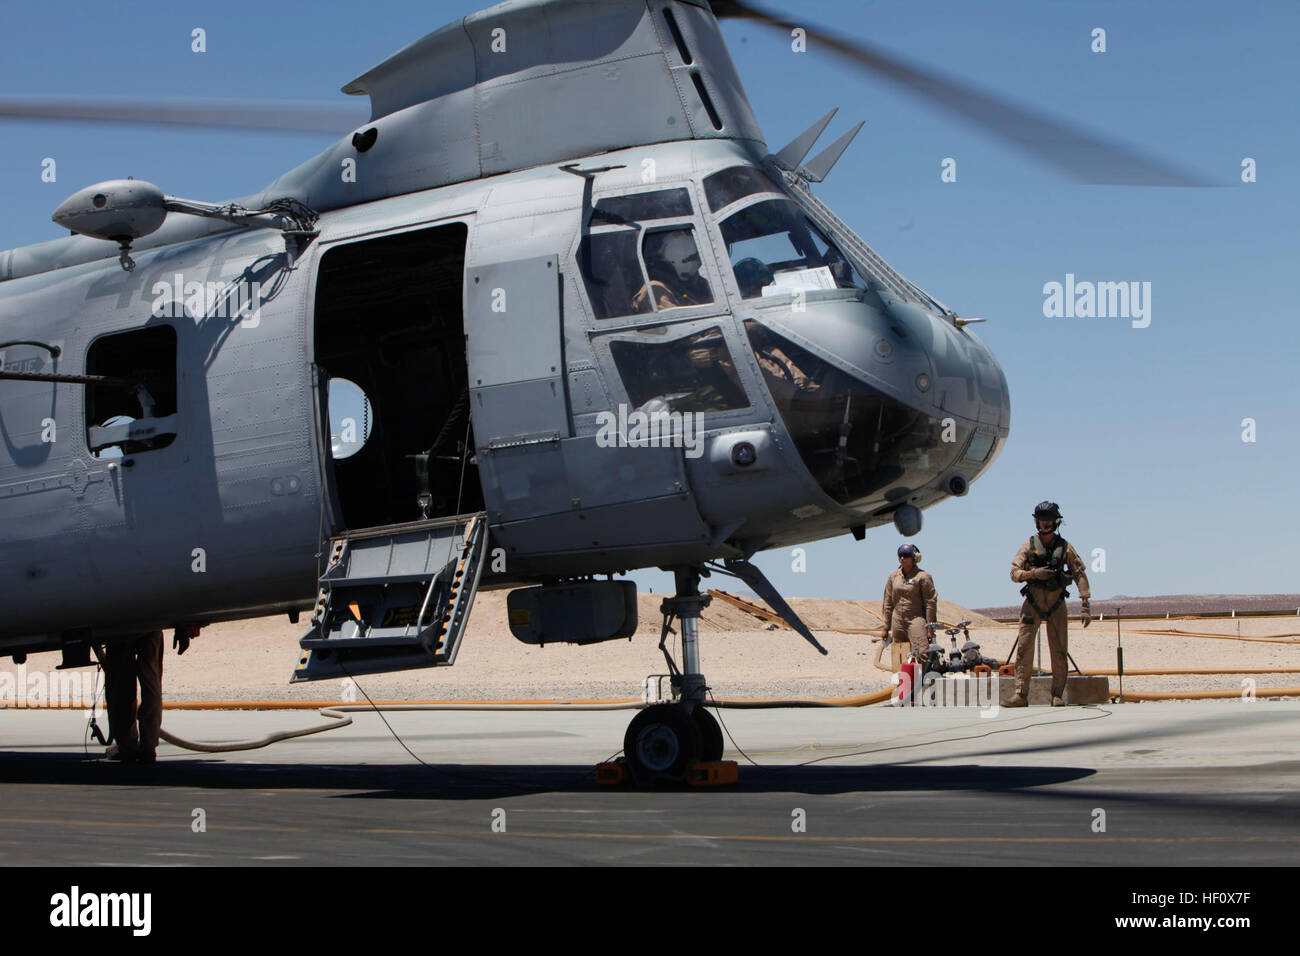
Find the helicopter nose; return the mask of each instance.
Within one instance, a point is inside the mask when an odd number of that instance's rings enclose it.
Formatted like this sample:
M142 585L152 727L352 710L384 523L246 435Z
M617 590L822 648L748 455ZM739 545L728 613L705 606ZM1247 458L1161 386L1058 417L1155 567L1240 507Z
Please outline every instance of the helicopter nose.
M965 495L971 482L991 466L1008 434L1010 410L1005 378L987 346L947 317L909 304L886 302L881 309L857 299L839 298L807 303L801 311L764 308L745 324L773 396L805 463L824 490L845 507L878 517L905 504L924 507L948 496Z
M995 432L1004 438L1010 423L1010 402L1005 376L988 346L967 327L959 329L951 319L916 305L882 297L883 309L855 300L808 301L800 313L768 309L755 316L763 324L797 342L860 381L902 403L941 420L950 416L959 424Z
M1010 425L1010 404L1005 375L987 345L968 328L959 328L951 319L913 304L894 301L886 305L885 314L894 328L901 328L905 335L917 341L930 360L934 376L924 391L932 413L952 416L1005 433Z

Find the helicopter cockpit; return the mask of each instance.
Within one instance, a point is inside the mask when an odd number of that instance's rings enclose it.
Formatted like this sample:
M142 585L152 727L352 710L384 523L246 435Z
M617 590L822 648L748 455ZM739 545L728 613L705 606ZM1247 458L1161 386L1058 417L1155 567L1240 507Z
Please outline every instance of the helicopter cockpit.
M703 203L692 203L693 188L681 184L595 198L577 250L577 263L595 322L592 337L606 340L609 358L633 410L705 413L711 428L734 427L751 403L745 392L757 383L735 363L757 370L799 458L821 489L843 509L880 516L906 503L923 505L945 494L964 494L968 481L987 467L999 447L996 423L1004 418L1005 390L980 364L985 347L953 325L951 312L891 270L813 197L771 167L734 163L698 179ZM742 346L748 345L755 361L743 362Z
M991 436L980 442L971 441L972 430L953 421L946 441L943 421L898 401L845 372L752 318L743 322L769 390L803 462L825 492L843 506L857 511L905 481L908 491L932 484L964 456L974 470L981 470L994 442Z
M595 316L600 319L713 303L716 297L705 273L688 189L679 187L596 200L590 220L590 227L579 248L579 263ZM816 289L855 289L874 298L871 285L819 227L761 170L752 166L734 166L706 176L703 183L710 213L714 213L742 299L748 299Z
M703 262L695 233L691 200L686 188L673 188L599 200L595 203L590 222L590 233L584 237L577 255L595 316L600 319L713 303L715 295L702 268Z
M787 195L767 175L753 166L735 166L712 174L704 178L704 189L711 213L720 213L719 227L742 298L746 299L812 289L857 289L867 293L869 284L827 236L791 199L762 197L728 213L726 209L756 194Z
M733 213L719 224L742 297L746 299L812 289L867 289L866 283L842 254L797 208L792 201L768 199L745 207Z

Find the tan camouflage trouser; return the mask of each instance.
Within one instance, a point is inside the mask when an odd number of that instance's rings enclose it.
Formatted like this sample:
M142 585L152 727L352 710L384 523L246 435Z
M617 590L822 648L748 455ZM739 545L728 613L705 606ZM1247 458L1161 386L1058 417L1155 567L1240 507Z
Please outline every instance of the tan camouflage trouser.
M1067 608L1064 601L1044 620L1027 600L1022 610L1017 640L1015 664L1015 682L1016 694L1027 700L1037 631L1041 623L1046 623L1052 673L1052 697L1062 697L1066 686L1068 671L1068 636L1067 632L1068 616ZM1054 596L1050 603L1056 603Z
M915 660L923 665L925 661L925 649L928 644L928 635L925 628L926 620L920 616L909 619L901 619L896 616L893 629L889 632L891 639L892 669L898 673L903 662L909 659Z
M158 746L162 712L163 635L160 630L136 638L113 642L106 647L104 660L106 706L111 734L124 754L139 751L153 753ZM140 686L140 702L137 714L136 697L137 678Z

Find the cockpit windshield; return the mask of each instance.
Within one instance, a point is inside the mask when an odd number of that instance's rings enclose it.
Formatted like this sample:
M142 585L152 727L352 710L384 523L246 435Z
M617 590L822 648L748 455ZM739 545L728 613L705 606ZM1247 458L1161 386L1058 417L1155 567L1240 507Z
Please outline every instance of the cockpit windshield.
M944 421L907 406L837 368L783 336L753 320L745 320L745 328L770 393L804 463L826 493L846 507L859 510L908 500L914 493L932 484L954 463L972 433L965 425L953 424L951 435L946 434Z
M721 222L720 227L735 277L743 298L788 294L797 290L867 288L866 284L848 260L792 201L772 199L756 203L737 211Z
M703 182L707 201L711 212L716 212L746 196L761 192L783 193L781 189L766 175L760 170L752 166L736 166L727 168L706 177Z
M583 238L579 251L579 263L596 317L602 319L711 303L714 299L711 287L702 269L702 259L690 225L647 231L636 229L605 230Z

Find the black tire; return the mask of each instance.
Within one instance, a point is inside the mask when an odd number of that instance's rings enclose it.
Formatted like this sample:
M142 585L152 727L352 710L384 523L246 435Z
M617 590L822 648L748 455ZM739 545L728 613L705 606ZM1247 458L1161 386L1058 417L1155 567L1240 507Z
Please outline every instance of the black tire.
M624 754L637 785L646 786L661 782L679 782L685 779L688 768L700 759L701 749L700 733L696 723L683 707L673 704L657 704L640 711L628 726L624 741Z
M700 760L707 762L718 761L722 759L724 748L723 732L716 718L703 705L696 705L692 713L692 717L699 732L701 743Z

